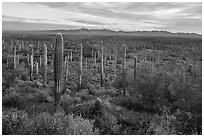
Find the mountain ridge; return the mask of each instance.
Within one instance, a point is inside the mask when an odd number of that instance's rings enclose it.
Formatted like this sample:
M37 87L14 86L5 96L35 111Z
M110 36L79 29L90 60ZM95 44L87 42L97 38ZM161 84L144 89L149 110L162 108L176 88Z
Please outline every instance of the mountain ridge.
M89 35L106 36L111 36L115 35L124 36L130 36L147 37L155 36L160 37L173 37L190 38L202 38L202 34L192 33L181 32L175 33L168 31L161 31L157 30L147 31L123 31L121 30L117 31L106 29L91 29L81 28L79 29L58 29L44 30L40 30L22 31L14 31L15 32L26 32L41 33L49 33L53 34L58 33L63 33L64 35L68 34L73 35ZM12 32L12 31L8 31L8 32ZM6 32L5 29L4 32Z

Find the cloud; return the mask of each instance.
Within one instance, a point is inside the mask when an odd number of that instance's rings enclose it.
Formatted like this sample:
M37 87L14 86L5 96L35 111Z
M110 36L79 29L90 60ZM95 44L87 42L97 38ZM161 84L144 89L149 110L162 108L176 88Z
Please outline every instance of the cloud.
M114 3L110 2L83 2L42 2L39 3L35 2L28 3L11 3L3 4L3 21L16 21L30 23L34 23L64 25L68 25L77 27L81 26L87 28L102 28L116 30L152 30L158 29L174 31L180 31L179 26L182 28L181 31L190 32L196 32L201 33L202 21L202 2L193 2L189 3L181 2L121 2ZM12 8L12 11L8 10Z

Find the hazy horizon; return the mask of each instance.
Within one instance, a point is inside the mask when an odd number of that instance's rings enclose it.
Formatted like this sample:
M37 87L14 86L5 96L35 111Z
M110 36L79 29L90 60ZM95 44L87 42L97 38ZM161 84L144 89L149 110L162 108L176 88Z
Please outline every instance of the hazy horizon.
M93 3L89 2L36 2L22 2L2 2L2 30L47 30L64 29L69 30L85 28L86 29L106 29L116 31L167 31L175 33L193 33L202 34L202 2L146 2L145 3L139 2L119 2L115 3L107 2L108 3L97 2Z

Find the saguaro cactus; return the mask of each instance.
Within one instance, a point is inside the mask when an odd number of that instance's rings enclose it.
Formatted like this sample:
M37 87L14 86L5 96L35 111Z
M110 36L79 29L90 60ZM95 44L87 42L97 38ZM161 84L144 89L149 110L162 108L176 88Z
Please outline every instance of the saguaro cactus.
M83 48L82 44L80 44L80 48L79 57L79 64L78 77L78 85L79 89L81 89L82 83L82 69L83 65L82 67L83 52Z
M108 65L107 64L107 57L105 53L104 55L104 66Z
M116 77L116 73L117 61L117 51L115 52L114 65L114 77Z
M13 50L14 42L13 38L12 40L11 38L11 48L10 46L11 52Z
M30 64L30 60L29 62L30 58L28 53L27 55L27 64L29 68Z
M47 85L47 47L44 43L43 48L43 60L42 58L43 62L43 86L46 87Z
M134 59L134 82L135 80L134 88L136 91L136 77L137 65L137 56L135 56Z
M94 52L92 48L92 52L91 56L92 54L92 60L94 57Z
M134 77L136 78L137 65L137 56L135 56L134 59Z
M65 70L65 82L69 81L68 80L68 62L69 64L68 57L65 61L66 63L65 67L66 65Z
M126 95L126 46L124 43L123 52L123 95Z
M63 37L61 33L58 33L56 36L55 48L54 59L54 75L55 97L55 101L56 111L57 109L57 108L59 104L60 94L62 86L63 70L63 48L64 50L63 43Z
M9 67L9 59L7 57L7 67Z
M72 51L71 49L70 57L70 61L72 61Z
M33 54L31 54L30 57L30 79L32 82L33 78ZM33 53L33 50L32 51Z
M104 76L104 72L103 59L103 51L104 49L103 44L103 40L101 43L101 87L103 87L103 82Z
M14 46L14 70L16 67L17 62L16 59L16 46Z
M66 63L67 59L67 56L65 54L64 61L64 69L66 72L66 65L67 61Z
M38 64L37 60L35 64L36 68L36 75L38 76L39 73L38 68Z
M96 52L94 52L94 65L96 69Z

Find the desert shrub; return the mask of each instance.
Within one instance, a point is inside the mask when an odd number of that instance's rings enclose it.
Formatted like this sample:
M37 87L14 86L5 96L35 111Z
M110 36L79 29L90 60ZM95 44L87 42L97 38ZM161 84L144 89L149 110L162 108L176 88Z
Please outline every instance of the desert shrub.
M202 133L202 114L195 114L188 112L178 110L176 114L175 113L176 120L175 125L175 129L178 135L179 134L183 134L192 135L192 134L197 135L197 134L201 135Z
M8 111L3 111L2 114L2 134L5 135L14 135L27 133L25 132L28 131L30 127L28 129L27 124L29 124L29 120L27 115L24 111L20 111L16 109L12 109Z
M147 134L162 135L171 135L176 134L175 125L174 125L176 121L176 117L172 115L171 116L168 110L163 108L163 112L162 115L154 114L154 115L151 120L149 126L147 130Z
M4 83L3 81L3 86L4 84L6 88L10 88L8 87L12 86L13 82L14 83L16 76L16 72L15 74L13 70L6 70L2 72L2 76Z
M15 70L14 71L15 75L16 73L16 77L20 77L21 79L25 81L26 80L28 79L28 75L29 73L27 67L26 69L26 64L23 62L18 65L17 66Z
M91 76L88 71L85 71L82 76L82 87L80 88L84 89L88 88L88 84L92 82L92 80Z
M100 134L107 134L105 135L117 134L119 131L119 127L117 126L120 126L116 123L118 122L116 117L109 113L105 111L103 111L103 116L99 116L101 115L95 117L95 125L99 130Z
M118 58L117 60L117 64L122 64L123 63L123 59L122 58Z
M45 102L47 103L43 102L41 103L31 102L31 101L27 103L23 109L29 116L34 116L40 114L38 113L42 113L45 112L50 114L54 114L56 109L54 103L55 102Z
M48 102L48 97L49 97L45 92L41 91L40 92L36 92L34 95L35 99L36 102L40 103L44 102Z
M119 73L116 77L113 83L113 86L118 89L121 89L123 85L123 74L121 73ZM126 86L128 84L126 80L125 83L126 81Z
M90 121L86 119L81 118L80 116L66 115L62 112L58 112L53 115L51 115L47 113L41 113L35 116L31 117L28 116L26 112L17 110L10 110L8 111L4 111L2 115L2 119L3 133L5 135L21 135L25 134L30 135L28 134L37 135L66 135L64 134L71 135L69 134L76 135L91 135L98 134L98 130L97 129L93 129L93 121Z
M22 63L16 66L18 67L14 70L7 70L3 71L2 75L4 82L5 86L8 88L13 85L16 79L17 78L21 78L19 79L25 80L27 79L28 73L27 68L26 70L25 65L26 64Z
M8 108L12 107L14 108L18 107L16 108L23 108L25 104L25 102L26 100L17 94L15 93L11 93L7 95L2 97L2 106Z

